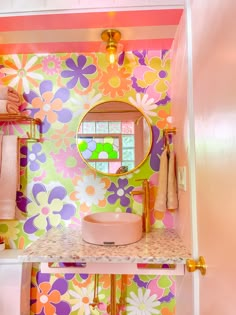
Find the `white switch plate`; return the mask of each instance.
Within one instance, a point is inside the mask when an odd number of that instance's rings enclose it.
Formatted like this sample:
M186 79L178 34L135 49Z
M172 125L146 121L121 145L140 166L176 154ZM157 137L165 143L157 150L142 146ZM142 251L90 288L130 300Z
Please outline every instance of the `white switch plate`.
M187 190L186 183L186 166L179 166L178 169L177 178L178 184L178 188L185 191Z

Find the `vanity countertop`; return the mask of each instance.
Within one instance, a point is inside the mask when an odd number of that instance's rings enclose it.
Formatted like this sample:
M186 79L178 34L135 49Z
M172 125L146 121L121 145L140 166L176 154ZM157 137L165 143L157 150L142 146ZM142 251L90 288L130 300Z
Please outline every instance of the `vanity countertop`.
M81 236L81 232L79 228L63 228L59 229L52 229L43 236L33 243L19 255L19 259L24 262L39 262L43 263L48 262L76 262L99 263L128 263L171 264L185 264L186 260L191 257L191 253L186 248L181 239L175 231L171 229L160 229L152 230L150 233L144 234L141 240L133 244L120 246L102 246L85 243Z

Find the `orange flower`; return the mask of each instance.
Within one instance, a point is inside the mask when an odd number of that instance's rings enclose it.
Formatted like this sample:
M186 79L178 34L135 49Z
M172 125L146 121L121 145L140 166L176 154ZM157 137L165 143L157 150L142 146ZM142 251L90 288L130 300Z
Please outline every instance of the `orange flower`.
M55 132L51 137L52 140L55 140L55 145L58 147L62 147L60 146L65 145L67 147L71 144L72 140L73 139L75 135L75 131L68 131L68 125L64 125L61 129L55 130Z
M32 299L37 301L36 303L32 304L31 309L31 311L35 314L41 313L44 308L44 313L48 315L52 315L55 314L56 310L55 306L50 303L54 303L56 304L60 302L60 294L57 290L53 290L50 292L51 288L51 284L47 282L43 282L39 284L38 288L35 287L31 288Z
M32 105L35 109L36 108L40 110L35 114L35 118L38 118L42 120L43 120L46 116L49 123L52 123L56 121L58 116L56 112L54 111L58 111L62 109L62 104L63 106L62 100L58 98L54 99L54 94L50 91L48 91L42 94L42 98L40 97L35 97L32 101Z
M110 288L110 275L100 275L99 280L100 284L101 282L102 284L103 289L107 289ZM131 285L133 279L133 275L123 275L123 284L124 286L128 286ZM116 280L116 286L120 289L121 289L122 281L122 276L120 276L120 278Z
M80 281L75 278L72 279L72 281L75 287L76 286L80 288L85 287L86 287L91 283L92 279L92 275L89 275L87 279L83 281Z
M107 72L103 72L101 79L101 87L100 85L101 90L103 90L104 95L109 95L114 98L114 97L119 96L123 96L125 92L129 90L131 85L131 79L127 79L130 77L130 74L125 72L125 68L118 68L118 65L111 65L107 67Z
M173 310L174 311L170 311L167 307L164 307L161 311L161 315L174 315L175 313L175 306Z
M167 112L163 109L161 109L157 114L157 116L159 120L157 122L157 127L161 128L162 129L167 128L171 128L172 118L172 116Z
M157 114L157 115L159 119L156 124L157 126L158 127L162 129L167 128L171 128L172 121L172 117L169 113L164 110L160 110Z

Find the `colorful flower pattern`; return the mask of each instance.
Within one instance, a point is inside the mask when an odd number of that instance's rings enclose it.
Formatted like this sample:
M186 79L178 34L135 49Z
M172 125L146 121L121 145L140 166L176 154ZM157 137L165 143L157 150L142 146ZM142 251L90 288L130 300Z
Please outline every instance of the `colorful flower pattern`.
M131 97L129 97L129 99L130 103L137 107L141 109L142 112L144 112L144 115L145 113L151 122L151 117L155 117L156 116L156 112L153 110L155 110L157 106L154 102L154 99L152 98L148 98L148 94L144 94L142 98L141 94L137 93L136 96L136 100Z
M61 128L53 131L55 132L51 135L52 142L53 141L55 141L55 146L58 147L68 147L72 142L72 140L75 136L75 131L71 130L69 130L69 126L68 125L65 125Z
M36 143L32 145L32 149L30 151L27 146L22 146L20 150L20 154L21 153L23 157L21 157L20 162L20 163L22 167L26 167L27 165L28 164L31 171L35 171L39 170L40 166L41 163L45 163L46 161L46 157L45 153L41 153L42 147L42 146L40 143Z
M118 65L112 65L108 66L107 71L102 73L100 88L103 92L104 95L108 95L112 98L119 96L123 96L130 88L131 82L130 78L130 74L128 72L127 73L125 68L118 68Z
M30 87L32 85L37 88L38 82L43 80L43 75L37 72L42 66L38 61L38 56L29 57L25 55L20 56L15 54L10 56L5 62L5 66L0 69L1 74L2 72L6 76L2 78L2 82L5 84L16 88L19 93L22 94L22 92L29 93Z
M61 66L61 59L54 55L49 55L45 57L42 62L43 66L43 70L46 74L51 75L53 75L60 72Z
M66 66L71 70L63 70L61 74L62 78L71 78L67 83L66 85L69 90L73 88L77 85L78 81L79 83L83 89L85 89L89 87L90 83L88 78L96 72L96 66L92 64L87 65L87 60L86 56L80 54L77 58L77 65L75 62L72 58L67 59L66 62Z
M126 186L128 185L128 181L125 177L124 179L120 178L118 180L118 184L116 187L115 183L111 183L111 185L108 189L109 192L113 192L113 194L110 194L108 197L108 202L111 204L115 204L117 200L119 200L121 206L126 207L130 204L130 197L129 195L131 191L132 191L134 187L133 186L129 186L127 189Z
M70 302L72 305L72 312L76 311L86 315L90 315L91 313L92 306L90 305L93 303L94 291L94 285L95 284L91 283L86 287L79 287L73 286L73 289L69 290L69 293L71 297ZM103 299L105 295L98 292L98 296L99 300ZM101 291L101 287L100 290L98 291Z
M47 132L51 124L56 123L57 121L65 123L71 120L72 114L70 110L63 108L63 103L67 102L70 96L69 90L65 88L59 88L54 95L53 90L53 84L51 80L46 80L41 83L39 88L40 92L39 96L35 91L31 90L28 94L26 93L23 94L25 100L32 105L32 109L30 109L35 118L43 120L44 132Z
M24 248L52 227L80 224L81 217L89 212L106 211L109 205L109 211L122 211L131 212L133 205L130 199L130 191L138 188L140 184L135 181L136 177L142 178L143 174L149 174L152 194L156 196L159 165L163 145L161 129L171 126L171 100L169 95L170 67L169 51L132 51L128 54L120 54L118 64L112 67L100 58L100 54L75 54L19 55L3 56L0 69L1 83L15 87L23 96L24 102L20 108L21 112L43 120L39 132L43 133L44 143L23 144L20 151L21 167L21 187L17 194L17 215L24 220L0 222L0 234L8 237L10 248ZM93 105L114 99L131 103L141 109L151 122L153 130L153 144L150 157L138 170L139 174L135 172L125 177L109 177L93 173L81 160L76 149L76 142L75 138L82 115ZM69 315L95 313L97 312L88 308L93 286L93 277L81 274L57 275L42 274L33 272L31 296L31 315ZM140 276L135 275L130 277L127 283L127 314L159 314L166 315L174 314L175 302L174 280L170 277ZM109 277L101 275L99 293L103 299L98 311L106 315L109 302ZM174 227L174 214L169 212L162 214L152 211L152 226L157 227ZM24 135L28 127L17 123L5 124L1 122L1 129L10 134ZM142 203L132 200L139 209ZM117 281L119 293L120 277ZM132 64L129 60L136 60Z
M85 164L82 160L76 147L77 146L70 146L65 149L65 150L61 149L57 154L53 153L52 152L52 156L54 160L55 167L57 171L58 175L60 172L65 178L69 177L72 178L81 173L81 169L85 168Z
M160 312L157 308L160 304L160 302L156 300L157 296L156 294L151 295L150 292L152 292L148 289L142 290L144 289L140 288L138 289L138 293L137 295L133 292L130 293L130 297L127 297L126 301L129 303L127 307L128 314L131 315L147 315L160 314Z
M84 211L85 212L89 211L93 205L96 205L103 208L107 205L105 196L107 188L109 187L110 183L109 179L105 177L103 178L97 177L95 173L88 172L85 176L78 176L73 179L74 187L75 190L71 193L71 199L75 201L79 201L80 203L80 210Z
M56 279L53 283L49 283L50 278L50 274L42 274L38 272L36 276L36 283L31 289L31 311L36 315L52 315L56 314L61 315L69 315L71 310L69 303L63 300L63 295L67 292L68 288L68 282L64 279Z
M132 85L135 90L140 93L145 93L149 95L149 97L154 99L157 104L161 96L166 94L169 90L170 74L170 58L168 52L162 53L162 52L158 55L153 51L147 51L149 52L136 53L140 61L140 65L135 68L132 79L133 84Z
M46 186L42 184L34 184L32 188L32 193L33 197L30 203L26 204L28 218L24 225L24 231L29 234L33 233L39 230L43 231L60 225L62 220L66 221L70 219L75 213L76 209L75 205L70 202L66 202L66 197L67 193L65 188L61 186L56 186L51 190L47 190Z

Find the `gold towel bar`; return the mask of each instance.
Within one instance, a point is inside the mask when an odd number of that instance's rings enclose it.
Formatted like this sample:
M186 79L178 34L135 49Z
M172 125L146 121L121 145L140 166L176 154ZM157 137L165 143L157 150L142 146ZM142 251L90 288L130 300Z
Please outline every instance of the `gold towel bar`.
M164 149L167 148L167 152L169 153L170 151L169 144L170 146L169 139L169 135L172 134L176 134L176 127L172 127L174 128L168 128L163 130L164 144Z
M37 119L27 116L25 116L21 114L9 114L5 113L7 114L0 114L0 122L13 122L26 123L30 125L30 131L25 133L27 134L27 139L26 137L22 138L19 138L19 140L34 141L40 142L42 139L36 137L36 132L35 127L36 125L40 125L42 123L40 119L36 118Z

